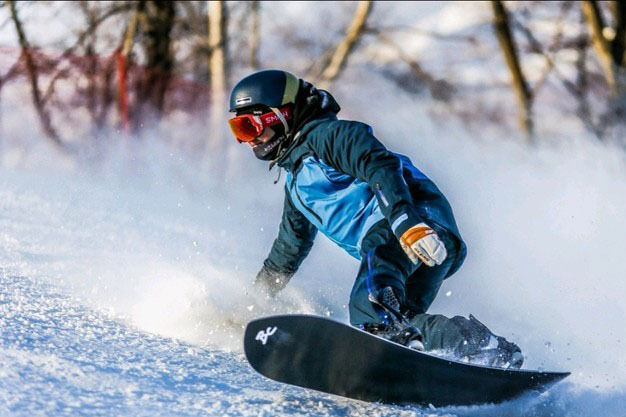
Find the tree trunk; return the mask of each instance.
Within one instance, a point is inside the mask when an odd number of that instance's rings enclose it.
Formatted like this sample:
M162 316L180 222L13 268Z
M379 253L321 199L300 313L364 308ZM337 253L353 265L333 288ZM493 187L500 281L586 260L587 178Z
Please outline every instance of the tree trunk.
M250 66L253 70L257 70L259 67L258 52L260 40L260 2L257 0L253 0L250 5L251 9L251 19L252 21L250 35L250 51L249 60Z
M599 5L595 0L586 0L582 3L583 13L592 33L593 45L595 50L600 60L607 83L611 92L612 97L616 99L626 94L626 56L624 52L626 45L626 7L621 0L613 2L613 11L615 19L615 27L610 27L606 25Z
M607 83L612 94L616 94L616 73L610 49L610 43L605 37L603 33L605 26L604 20L601 12L599 6L596 1L589 1L587 0L582 3L583 12L586 20L591 30L594 48L601 62Z
M105 127L110 108L114 104L113 83L113 79L115 68L116 57L113 54L106 62L101 78L101 87L99 92L100 98L100 109L95 118L95 124L97 131Z
M350 53L353 49L364 31L367 19L372 7L372 1L359 1L352 21L346 32L345 36L336 47L327 67L321 72L321 80L320 87L326 87L331 82L338 77L343 68L344 68Z
M626 67L626 3L623 1L611 1L611 9L614 17L615 31L615 35L613 40L611 43L611 51L614 60L620 67Z
M493 0L491 2L494 14L494 25L499 44L512 77L512 86L515 93L518 104L519 112L519 126L526 135L529 142L533 140L532 103L532 95L522 70L520 64L514 39L510 29L507 11L501 1Z
M146 57L146 67L140 92L139 103L142 107L146 104L160 117L163 113L165 96L171 76L173 65L171 50L171 32L174 24L175 14L175 2L153 0L155 1L146 1L144 9L140 11L140 19L145 37L144 49Z
M38 72L31 52L31 48L27 39L21 22L18 16L16 8L15 1L11 0L8 2L12 19L16 29L21 49L21 53L25 63L31 88L31 92L34 106L44 133L55 145L62 149L66 149L58 134L52 125L49 114L46 110L44 101L42 99L41 92L39 87Z
M130 120L135 120L135 130L141 122L142 107L146 98L142 92L145 88L140 82L140 86L135 114L131 119L128 100L128 82L127 82L129 62L129 56L133 46L139 20L142 13L145 21L145 1L136 2L136 8L129 20L122 38L122 42L115 55L116 68L118 92L118 100L120 117L123 129L126 135L128 141L131 131Z
M219 146L223 130L226 108L227 72L228 74L226 31L226 26L227 20L225 2L221 1L212 0L208 2L208 15L209 29L208 40L210 52L209 59L210 81L211 90L210 109L210 125L209 148L214 150Z

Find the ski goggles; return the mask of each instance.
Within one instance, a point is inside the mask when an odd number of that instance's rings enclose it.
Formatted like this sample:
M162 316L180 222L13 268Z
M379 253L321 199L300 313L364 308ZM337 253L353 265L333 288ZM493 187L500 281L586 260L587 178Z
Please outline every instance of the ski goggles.
M238 143L250 142L262 134L265 128L282 123L288 130L287 120L291 119L291 109L288 105L279 109L275 108L271 108L272 111L260 115L250 114L244 114L236 116L228 120L229 126Z

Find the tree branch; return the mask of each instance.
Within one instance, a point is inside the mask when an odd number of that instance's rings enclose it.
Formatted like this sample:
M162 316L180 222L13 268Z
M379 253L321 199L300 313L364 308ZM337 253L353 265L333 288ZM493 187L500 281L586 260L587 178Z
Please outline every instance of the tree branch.
M396 50L398 57L410 67L412 71L419 79L425 83L431 94L434 99L442 101L449 101L455 89L446 80L437 79L424 69L418 61L405 54L400 46L399 46L381 31L373 28L367 28L368 33L376 34L381 41Z
M31 54L31 48L24 31L23 26L18 16L14 0L8 1L11 14L16 30L21 48L21 54L25 61L31 88L33 103L42 127L45 134L55 145L61 149L66 150L65 146L51 123L50 117L41 98L41 93L39 88L38 73L34 60Z
M511 74L512 80L512 86L518 102L520 127L526 134L529 140L532 140L533 127L531 113L532 99L532 95L525 77L521 68L514 39L510 29L508 14L502 2L497 0L491 2L494 14L494 23L496 34L508 68Z
M439 40L448 41L460 41L469 43L475 46L478 42L475 36L469 35L442 34L440 33L422 29L407 25L395 25L393 26L377 26L378 32L385 33L405 31L408 32L412 32L419 35L428 37Z
M347 61L348 56L355 46L364 30L367 18L372 8L372 0L359 1L352 21L346 32L345 36L336 47L328 65L321 73L322 85L327 84L337 78Z
M113 8L107 11L102 15L94 19L94 20L85 31L81 33L74 44L64 51L57 61L59 63L73 55L75 50L82 46L87 38L95 32L101 24L109 18L117 14L131 10L131 4L125 4ZM54 74L42 96L42 102L46 104L54 92L54 90L56 83L64 73L63 69Z

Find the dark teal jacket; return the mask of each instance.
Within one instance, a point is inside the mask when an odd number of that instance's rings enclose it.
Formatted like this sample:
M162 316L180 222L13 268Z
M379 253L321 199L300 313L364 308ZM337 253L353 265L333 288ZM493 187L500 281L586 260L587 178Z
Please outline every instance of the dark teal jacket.
M288 171L285 188L285 199L282 219L278 236L265 263L266 267L289 276L293 274L310 251L316 234L319 230L357 259L361 258L360 243L371 227L379 221L386 221L398 238L409 228L422 221L439 231L446 231L455 237L459 245L458 257L448 276L456 271L465 257L466 249L460 235L449 203L433 182L415 167L407 157L390 152L374 137L370 126L356 121L337 120L333 113L306 124L296 137L297 144L278 165Z

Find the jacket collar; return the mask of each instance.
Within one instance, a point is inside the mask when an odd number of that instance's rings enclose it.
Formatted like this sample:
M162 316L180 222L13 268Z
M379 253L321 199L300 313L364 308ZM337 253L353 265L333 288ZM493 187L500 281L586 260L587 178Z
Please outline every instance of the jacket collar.
M308 153L308 148L304 145L306 141L306 136L314 129L321 124L333 120L338 120L335 112L329 112L316 119L309 122L304 125L301 130L297 132L294 138L294 142L288 151L288 153L276 163L279 167L291 172L297 170L300 161L305 154Z

